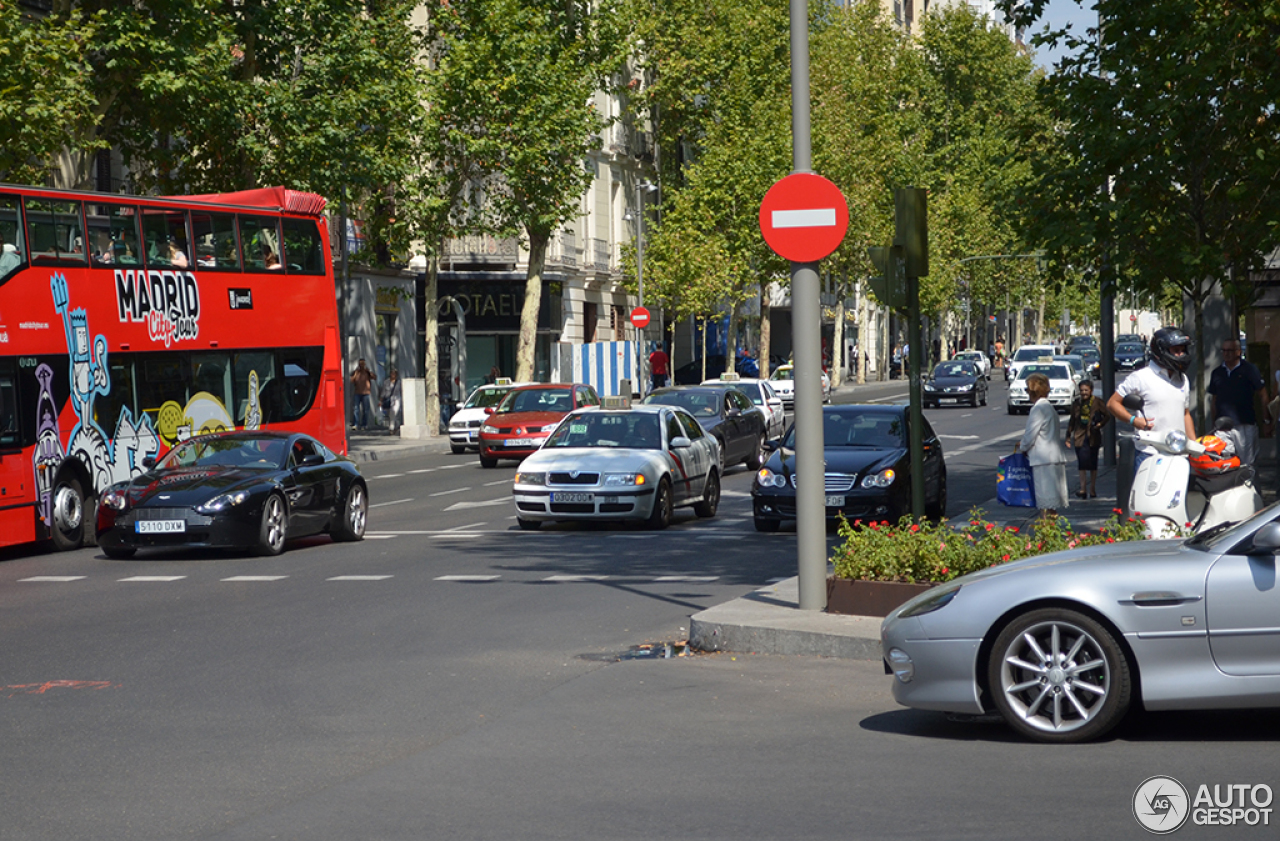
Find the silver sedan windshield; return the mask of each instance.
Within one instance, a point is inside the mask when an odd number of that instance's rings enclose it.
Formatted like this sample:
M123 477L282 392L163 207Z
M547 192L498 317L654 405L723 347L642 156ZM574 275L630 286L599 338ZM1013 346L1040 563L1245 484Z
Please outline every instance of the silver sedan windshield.
M608 448L661 449L662 439L658 415L650 413L614 412L590 412L571 416L561 423L544 444L543 449L560 447L573 448L604 447Z

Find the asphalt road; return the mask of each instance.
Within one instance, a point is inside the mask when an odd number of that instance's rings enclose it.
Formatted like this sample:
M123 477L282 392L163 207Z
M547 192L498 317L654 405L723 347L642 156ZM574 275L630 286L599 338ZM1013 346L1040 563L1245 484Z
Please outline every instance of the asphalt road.
M1134 788L1152 774L1172 774L1185 784L1280 783L1271 749L1280 732L1276 713L1163 714L1139 718L1099 745L1051 748L1019 742L1001 725L897 708L879 662L720 654L654 660L616 659L639 644L682 641L690 614L794 573L794 534L758 535L750 525L749 473L739 466L726 476L721 514L708 522L686 512L664 533L615 528L552 527L533 534L516 529L508 495L513 464L483 471L472 456L431 455L368 465L372 503L369 540L353 545L310 539L269 560L208 554L109 560L92 548L64 554L12 550L0 557L0 839L208 839L1009 838L1146 837L1131 815ZM998 381L991 407L928 412L947 449L953 514L990 497L994 455L1009 451L1023 419L1005 415ZM1268 830L1183 827L1179 837L1263 837ZM897 382L858 390L858 399L893 400Z

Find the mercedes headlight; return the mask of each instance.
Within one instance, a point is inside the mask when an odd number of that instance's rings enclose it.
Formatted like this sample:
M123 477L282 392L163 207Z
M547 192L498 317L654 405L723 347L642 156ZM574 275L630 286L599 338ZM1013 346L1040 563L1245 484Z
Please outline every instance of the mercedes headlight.
M891 467L874 474L870 474L864 477L861 482L861 487L866 488L887 488L892 484L897 474Z
M640 473L619 473L617 474L605 474L603 478L603 485L607 487L630 486L637 486L646 484L646 479L644 475Z
M756 480L760 487L785 487L787 483L786 475L780 473L776 473L766 468L761 468L756 475Z
M218 513L242 503L250 497L247 491L242 490L220 495L196 507L196 511L203 514L211 514Z
M516 472L514 479L514 483L518 485L535 485L542 486L546 485L546 478L547 474L544 472Z

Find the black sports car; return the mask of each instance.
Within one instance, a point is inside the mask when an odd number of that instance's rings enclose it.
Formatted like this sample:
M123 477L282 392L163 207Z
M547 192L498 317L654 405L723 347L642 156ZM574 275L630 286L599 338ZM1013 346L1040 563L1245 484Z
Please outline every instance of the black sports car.
M759 468L764 460L764 447L767 439L766 420L746 395L735 389L699 386L695 387L672 387L657 389L644 399L644 404L659 404L677 406L686 410L697 420L702 428L716 439L720 447L721 475L726 467L742 462L751 470Z
M923 386L922 403L925 407L966 404L972 406L987 405L987 381L973 361L954 360L940 363L936 366Z
M354 461L333 453L308 435L260 431L208 434L177 444L159 463L147 464L147 472L110 487L102 494L97 513L97 542L109 558L128 558L139 548L216 547L253 550L264 555L280 554L287 539L328 531L337 540L361 540L364 534L368 507L367 487Z
M842 513L849 521L877 522L887 520L894 522L911 511L911 479L908 443L909 407L902 405L847 404L823 407L826 514L829 521ZM761 532L776 532L783 521L796 518L795 463L795 429L794 424L755 478L752 488L754 527ZM937 520L946 516L946 472L941 443L926 419L923 427L926 515Z

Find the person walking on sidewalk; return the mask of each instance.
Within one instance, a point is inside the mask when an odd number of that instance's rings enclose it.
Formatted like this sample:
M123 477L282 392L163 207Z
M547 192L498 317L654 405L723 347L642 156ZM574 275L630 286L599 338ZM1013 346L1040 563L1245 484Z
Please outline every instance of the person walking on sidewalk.
M1237 453L1243 465L1251 465L1255 462L1258 450L1258 427L1254 401L1254 394L1265 389L1265 382L1259 370L1250 362L1241 358L1240 342L1234 338L1227 338L1222 343L1223 364L1212 372L1207 389L1211 401L1212 417L1215 421L1224 416L1232 420L1240 435L1236 437L1243 445Z
M389 431L394 435L398 433L399 424L398 419L401 406L402 394L402 386L398 376L398 369L392 368L380 391L380 404L387 421Z
M1047 376L1034 372L1026 380L1026 389L1033 404L1029 412L1023 437L1015 446L1014 453L1025 451L1031 469L1036 501L1042 516L1057 516L1058 510L1069 507L1065 465L1068 455L1063 447L1057 411L1048 399L1050 385Z
M359 358L356 369L351 375L350 379L353 385L353 390L355 397L353 427L362 430L368 429L373 409L371 395L376 379L375 374L367 367L365 358Z
M1196 438L1194 423L1190 410L1189 382L1186 373L1190 365L1189 345L1190 337L1178 328L1168 327L1156 331L1151 340L1152 363L1134 372L1119 384L1107 403L1107 408L1122 426L1126 424L1137 430L1153 430L1163 436L1172 431L1184 431L1188 439ZM1123 406L1123 397L1131 393L1139 394L1144 400L1143 416L1135 415ZM1150 445L1139 443L1136 448L1134 467L1135 474L1142 462L1157 452Z
M1096 488L1099 452L1102 428L1109 419L1104 402L1093 394L1093 384L1091 380L1083 380L1078 387L1078 395L1073 402L1066 435L1066 447L1075 449L1079 474L1079 490L1075 495L1082 499L1097 496Z
M649 359L652 389L657 389L665 386L668 374L669 358L660 342L651 353Z

